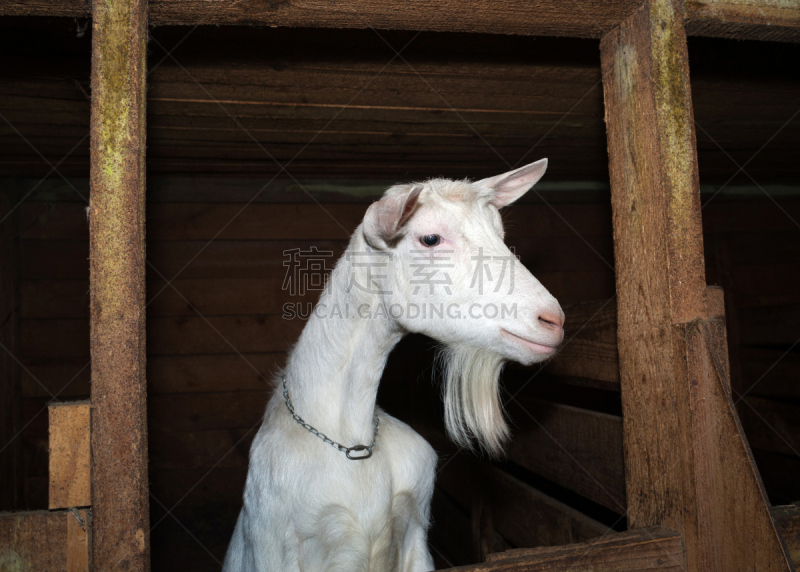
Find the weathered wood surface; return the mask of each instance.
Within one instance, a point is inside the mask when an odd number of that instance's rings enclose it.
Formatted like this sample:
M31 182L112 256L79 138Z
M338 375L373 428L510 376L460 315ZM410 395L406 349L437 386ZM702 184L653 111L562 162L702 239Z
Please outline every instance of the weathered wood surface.
M684 2L687 34L691 35L720 37L750 40L796 42L800 41L800 4L791 0L701 0Z
M565 338L567 342L559 351L555 359L547 365L547 371L556 375L585 378L607 382L612 385L619 385L619 360L616 337L617 307L616 300L604 300L562 306L566 317L565 328Z
M362 220L368 204L330 204L320 205L304 203L286 204L250 204L246 209L242 203L156 203L148 206L148 241L207 240L212 238L223 240L347 240ZM506 239L573 237L577 234L584 237L611 236L610 209L604 205L582 204L558 204L554 208L541 204L514 204L503 211ZM55 203L25 203L19 207L23 240L78 240L87 238L89 232L84 204L59 202Z
M126 0L110 3L97 0L92 5L91 187L89 220L90 236L91 324L90 332L92 368L91 403L92 496L95 531L92 546L92 562L95 570L149 571L149 499L148 494L145 360L145 246L144 242L146 51L148 33L147 2L140 0Z
M72 518L68 519L67 530L67 572L90 572L90 544L92 520L92 514L90 510L85 509L71 512Z
M224 3L180 2L173 0L156 0L150 3L150 23L156 25L186 25L205 24L228 25L259 25L305 27L394 29L586 37L598 37L636 9L636 0L618 0L600 5L586 0L582 0L572 9L566 10L560 2L545 0L533 5L520 0L506 0L495 5L473 0L456 8L444 1L407 3L364 0L344 5L328 1L277 6L267 2L239 4ZM0 14L84 17L90 14L89 2L82 0L63 0L48 3L40 0L14 0L5 4Z
M74 514L67 511L40 511L9 513L0 513L0 566L7 571L88 572L89 538L91 531L91 517L89 511L81 510Z
M460 452L440 433L431 427L417 425L416 429L428 440L441 456L437 477L438 486L467 509L471 508L476 500L481 500L484 506L490 513L493 528L515 546L547 546L577 543L600 536L609 531L606 526L550 497L501 470L474 458L468 453Z
M679 534L662 528L651 527L620 533L612 533L582 544L526 549L517 549L491 555L485 564L452 568L453 572L520 572L569 571L574 572L602 570L612 570L620 572L652 570L679 572L686 570L683 545Z
M90 405L87 401L75 403L58 403L49 406L49 509L53 509L91 506Z
M178 274L183 278L225 278L235 274L242 278L272 278L286 274L284 251L299 248L306 250L315 245L320 251L334 251L334 261L342 254L345 245L343 241L318 240L314 241L244 241L216 240L208 244L208 240L173 241L161 248L154 248L148 259L159 272L169 279ZM578 236L569 237L544 239L532 238L513 238L508 241L524 263L538 273L566 271L611 271L604 260L610 261L612 246L609 237L588 237L588 244ZM20 256L29 257L39 263L35 266L23 266L23 279L53 279L58 278L85 279L86 242L80 241L22 241Z
M228 354L152 356L148 359L147 368L148 395L199 393L218 394L214 392L243 392L264 390L272 380L270 376L284 364L286 354L282 352L253 354L249 353L237 354L232 352ZM28 368L45 387L40 386L29 374L24 376L23 385L26 398L47 398L51 393L59 393L60 398L71 398L90 395L90 368L86 367L88 360L78 358L53 361L48 358Z
M568 8L552 0L540 2L534 5L515 0L489 5L474 0L467 6L460 6L458 11L445 2L403 4L364 0L344 6L323 2L307 5L275 6L267 3L232 5L221 3L179 2L175 0L156 0L150 4L150 21L156 25L235 24L304 27L396 29L585 37L599 37L627 17L638 5L634 0L619 0L601 5L584 0ZM797 28L800 24L797 5L785 0L751 0L747 2L732 0L705 0L701 2L685 2L689 34L749 39L780 41L798 41ZM83 0L62 0L47 3L40 0L13 0L4 5L0 14L81 17L90 16L90 2Z
M637 12L601 41L612 194L618 303L618 334L623 411L629 528L663 525L679 532L685 544L688 570L788 570L790 566L769 512L769 505L726 387L719 364L728 357L712 354L715 345L708 322L695 136L685 37L679 6L667 0L648 0Z
M506 450L509 459L620 514L625 513L625 471L623 459L622 432L622 418L615 416L519 396L507 405L508 416L514 422L513 438Z
M773 507L772 512L793 564L796 568L800 567L800 503L795 503L791 505Z
M22 444L17 435L22 426L22 402L21 369L17 361L20 356L19 342L20 308L18 243L18 213L12 212L14 195L2 194L0 198L0 278L0 371L0 483L0 508L7 510L19 508L23 491L23 475Z

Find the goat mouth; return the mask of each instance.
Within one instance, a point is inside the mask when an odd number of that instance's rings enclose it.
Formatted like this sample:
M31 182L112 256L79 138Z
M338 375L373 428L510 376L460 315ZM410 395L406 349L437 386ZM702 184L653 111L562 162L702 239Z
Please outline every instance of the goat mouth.
M502 328L501 329L501 333L511 340L538 354L549 354L555 351L556 347L536 343L516 335Z

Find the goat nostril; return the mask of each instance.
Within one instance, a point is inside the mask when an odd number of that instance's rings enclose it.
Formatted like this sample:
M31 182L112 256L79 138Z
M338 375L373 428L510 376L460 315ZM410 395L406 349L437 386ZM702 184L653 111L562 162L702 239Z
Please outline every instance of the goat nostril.
M545 326L553 329L562 330L564 322L562 316L554 314L548 313L543 313L537 319Z

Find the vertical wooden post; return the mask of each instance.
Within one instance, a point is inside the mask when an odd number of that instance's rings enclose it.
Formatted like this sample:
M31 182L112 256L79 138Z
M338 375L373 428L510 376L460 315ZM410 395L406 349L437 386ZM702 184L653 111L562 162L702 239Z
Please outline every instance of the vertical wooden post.
M16 360L19 355L19 322L18 299L19 278L18 271L18 218L16 212L12 212L13 204L6 195L0 199L0 219L5 219L0 226L0 341L6 349L0 348L0 450L0 483L0 510L11 510L20 508L22 491L22 440L15 435L22 428L21 415L21 380L20 369Z
M94 528L92 547L94 571L120 570L141 571L149 569L149 529L145 365L145 252L144 229L145 173L145 106L147 15L147 0L93 0L93 23L91 131L90 270L91 287L92 427L92 493Z
M768 509L768 503L731 402L719 361L728 357L715 353L708 322L696 146L685 36L679 2L670 0L646 0L639 9L602 39L601 50L611 181L618 301L618 340L623 408L628 516L630 528L661 525L682 533L689 571L789 570L788 561Z

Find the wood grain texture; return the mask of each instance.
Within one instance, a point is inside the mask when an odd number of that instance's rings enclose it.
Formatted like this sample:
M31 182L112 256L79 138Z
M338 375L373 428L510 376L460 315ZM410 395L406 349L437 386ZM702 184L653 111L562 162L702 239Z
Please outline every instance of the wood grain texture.
M684 2L687 34L691 35L706 36L752 40L794 42L800 42L800 5L790 0L693 0Z
M618 0L600 5L587 0L581 0L573 9L565 10L562 4L552 0L539 0L533 4L518 0L505 0L501 3L488 4L474 0L457 8L441 0L419 1L410 4L396 1L362 0L344 5L325 0L293 4L287 4L266 0L237 4L218 1L207 3L194 1L156 0L150 3L150 23L157 25L189 25L200 24L223 25L258 25L304 27L392 29L586 37L598 37L630 13L636 6L635 0ZM90 4L84 0L63 0L47 3L40 0L14 0L5 4L0 14L83 17L90 14Z
M79 510L71 513L73 518L68 519L67 534L67 572L89 572L90 552L91 522L91 510Z
M147 1L126 0L110 3L97 0L92 5L92 55L90 241L91 326L90 331L92 380L91 397L92 502L95 533L92 544L92 564L95 570L125 570L131 572L145 572L150 569L148 471L148 444L146 420L145 349L145 145L146 58L148 33Z
M562 305L566 317L565 328L565 337L567 341L559 351L555 359L547 365L546 370L555 375L590 379L604 381L615 385L619 384L619 359L616 340L617 308L616 300L610 299L601 301Z
M19 268L18 213L12 211L14 194L1 194L0 199L0 239L0 344L0 424L0 480L0 510L12 510L20 507L23 491L23 475L22 442L15 437L22 426L22 405L21 368L17 362L19 358L20 294Z
M347 240L362 220L368 204L315 204L303 203L249 204L246 209L241 203L150 203L147 208L148 241L199 240L217 239L222 240ZM584 204L560 204L551 206L540 204L515 204L502 211L506 238L547 238L580 236L594 237L611 235L610 210L606 205ZM88 238L88 223L84 204L77 203L52 202L48 203L23 203L19 208L23 240L79 240Z
M685 545L688 570L789 570L789 564L771 518L765 493L722 378L725 371L716 364L728 357L715 354L706 301L696 147L685 35L679 6L667 0L649 0L630 18L601 40L612 193L618 301L618 334L623 411L629 528L664 525L681 533Z
M609 534L582 544L526 549L517 549L491 555L485 564L452 568L453 572L520 572L557 571L586 572L600 570L627 572L653 570L677 572L685 570L683 545L679 534L660 528L643 528L635 531Z
M625 469L623 461L622 419L616 416L596 412L519 396L506 406L514 427L512 440L507 448L508 459L560 485L586 497L620 514L625 513Z
M357 4L339 5L323 0L300 5L276 3L270 0L233 5L220 2L204 3L196 1L156 0L151 3L151 23L159 25L184 25L205 24L228 25L260 25L304 27L394 29L584 37L600 37L629 15L638 6L634 0L619 0L603 5L583 0L569 9L554 1L542 0L532 4L511 0L489 5L474 0L457 11L446 2L382 3L372 0L360 0ZM800 23L797 6L787 0L705 0L685 3L689 34L746 39L778 41L798 41L797 27ZM89 17L91 10L90 2L83 0L62 0L47 3L40 0L13 0L3 5L0 14L75 17Z
M513 545L529 547L562 545L585 541L605 534L609 529L600 523L552 498L499 469L479 460L464 452L456 452L456 448L439 432L430 426L414 426L434 447L443 456L437 477L437 484L464 507L471 507L478 497L491 512L493 528ZM463 475L471 475L467 480Z
M0 552L3 568L12 571L79 572L68 565L73 561L69 558L70 520L77 520L71 513L64 511L53 512L43 511L30 511L32 512L0 513Z
M86 402L52 404L48 407L49 423L49 509L54 509L90 506L91 500L90 404Z
M800 567L800 503L795 503L791 505L773 507L772 512L790 556L793 564L796 568Z
M255 354L249 353L237 354L232 352L227 354L150 356L147 365L148 396L202 392L223 392L260 391L266 389L273 373L284 364L286 353L282 352ZM31 374L23 377L23 390L27 398L48 398L51 393L57 393L61 399L87 397L90 391L90 370L87 359L79 359L56 360L46 359L38 363L31 363L27 366ZM35 376L44 388L30 376Z

